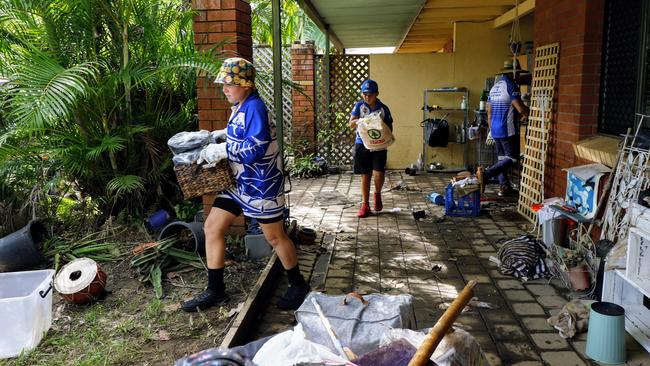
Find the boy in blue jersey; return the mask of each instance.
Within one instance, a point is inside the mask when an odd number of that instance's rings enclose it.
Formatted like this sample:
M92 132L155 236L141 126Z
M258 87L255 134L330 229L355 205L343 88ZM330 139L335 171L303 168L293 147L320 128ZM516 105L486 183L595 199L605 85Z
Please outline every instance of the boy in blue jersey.
M297 309L310 289L299 269L296 248L285 232L283 219L285 203L284 198L284 186L281 156L274 131L269 124L267 108L254 87L255 70L250 61L236 57L224 61L215 82L223 85L223 92L229 103L233 104L231 115L226 129L219 131L218 135L225 135L226 143L216 145L219 155L227 157L236 181L236 185L217 195L204 225L208 274L208 285L206 290L181 306L183 310L190 312L220 304L228 300L223 279L226 247L225 234L236 217L242 214L258 221L266 240L275 250L288 275L289 286L283 297L279 299L277 306L282 309Z
M487 107L488 123L490 130L487 137L488 142L493 139L498 157L498 162L484 170L480 166L477 175L483 189L485 181L493 177L498 177L500 186L499 196L507 195L513 191L507 175L509 168L517 162L519 155L519 121L527 118L529 111L528 107L522 102L519 88L514 81L512 63L505 62L503 68L499 73L495 84L490 90ZM520 70L518 63L516 70Z
M369 195L371 178L374 178L374 209L377 213L383 209L383 204L381 198L381 192L385 178L385 167L387 159L387 150L375 151L370 151L366 149L358 132L357 131L355 143L354 166L354 173L362 175L361 180L362 202L359 210L357 216L361 218L367 217L371 212L369 204ZM393 120L389 108L378 99L378 85L375 81L368 79L362 83L361 90L363 100L358 101L353 108L349 122L349 126L353 128L357 128L356 120L365 117L374 112L379 111L381 119L389 126L392 132L393 126Z

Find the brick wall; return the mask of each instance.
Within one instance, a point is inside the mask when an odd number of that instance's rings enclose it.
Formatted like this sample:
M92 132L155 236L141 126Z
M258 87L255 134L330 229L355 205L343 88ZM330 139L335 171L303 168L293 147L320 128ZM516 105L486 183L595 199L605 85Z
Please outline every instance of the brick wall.
M572 144L580 140L594 135L597 131L602 37L604 14L604 0L581 0L575 1L553 0L545 0L536 2L534 21L534 42L536 46L559 42L560 47L553 130L550 137L549 151L547 159L545 190L547 196L563 196L566 188L566 173L560 169L588 163L575 157Z
M292 141L296 141L299 139L305 139L309 141L313 144L315 141L315 124L314 103L315 99L314 78L314 42L308 42L304 44L297 42L292 45L291 51L292 79L294 83L298 84L303 88L302 93L295 90L292 93L293 110L292 119Z
M197 10L194 20L194 42L196 47L201 49L211 47L222 42L226 42L219 48L227 57L236 56L242 57L252 61L251 12L250 4L243 0L192 0L192 7ZM225 128L230 112L230 106L217 85L203 77L198 77L197 85L199 129L213 130ZM231 234L244 235L244 220L242 215L236 220L231 229ZM206 217L210 211L214 196L206 194L203 198L204 209Z

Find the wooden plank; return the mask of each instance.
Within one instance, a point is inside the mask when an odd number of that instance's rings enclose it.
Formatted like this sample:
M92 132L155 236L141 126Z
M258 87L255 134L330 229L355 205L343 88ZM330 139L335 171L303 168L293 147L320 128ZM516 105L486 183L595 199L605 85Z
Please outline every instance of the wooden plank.
M495 19L493 23L493 28L500 28L509 24L514 20L516 12L518 17L522 17L534 11L535 7L535 0L526 0L525 2L521 3L517 9L512 9L503 14Z
M425 7L418 16L418 18L425 18L430 16L442 18L462 19L476 17L488 17L492 18L503 14L505 8L500 6L495 7L465 7L443 8L429 8Z
M238 314L228 332L221 343L220 348L230 348L244 344L249 341L247 337L254 324L257 320L257 316L261 309L267 306L274 285L277 283L276 278L282 271L282 264L274 251L266 266Z
M513 8L514 0L428 0L425 5L425 8L445 8L468 7L483 7L500 6L509 8Z

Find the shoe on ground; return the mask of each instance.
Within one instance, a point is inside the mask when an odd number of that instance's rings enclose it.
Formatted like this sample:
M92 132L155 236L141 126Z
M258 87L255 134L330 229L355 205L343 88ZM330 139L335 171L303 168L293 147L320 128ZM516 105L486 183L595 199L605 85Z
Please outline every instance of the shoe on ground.
M476 176L479 182L479 185L481 193L484 193L485 189L485 185L484 176L485 169L481 166L477 167Z
M374 211L379 212L383 210L383 205L380 192L375 192L374 195Z
M277 303L277 307L282 310L294 310L298 309L303 302L305 297L311 291L309 284L305 283L302 285L289 285L284 295L279 299Z
M357 215L360 218L364 218L370 215L371 212L369 204L367 202L363 202L365 203L362 203Z
M508 185L502 185L499 190L498 195L500 197L511 195L514 191L512 187Z
M200 310L204 310L213 306L219 305L228 301L229 297L225 292L216 292L210 289L207 289L192 299L183 303L181 307L182 310L188 312L196 312L198 308Z

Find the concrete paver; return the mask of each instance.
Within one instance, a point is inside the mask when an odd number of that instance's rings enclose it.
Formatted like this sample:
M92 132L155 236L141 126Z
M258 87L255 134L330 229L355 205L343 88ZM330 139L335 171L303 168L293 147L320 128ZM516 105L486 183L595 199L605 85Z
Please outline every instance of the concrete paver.
M363 219L356 218L357 204L360 199L360 176L350 174L332 175L314 179L294 179L291 195L291 215L302 225L336 236L325 285L326 293L335 295L355 290L361 293L408 293L412 294L417 328L432 327L444 311L444 304L454 300L467 281L473 279L479 282L474 295L494 308L471 308L457 319L456 325L470 332L482 347L489 365L548 366L566 366L596 364L583 354L587 335L579 335L572 341L565 340L545 321L549 314L555 314L567 301L563 295L567 293L561 281L541 279L524 283L511 276L501 274L489 258L497 256L500 240L525 234L531 227L516 211L515 198L498 199L483 205L481 214L478 218L445 217L443 207L431 204L424 197L431 192L442 192L452 175L432 174L405 176L400 171L387 172L383 193L384 211ZM633 341L628 341L630 355L628 365L650 365L650 355ZM354 205L329 205L317 201L317 196L334 191L348 198ZM428 214L425 219L414 221L410 208L426 209ZM400 181L412 190L389 190ZM486 196L497 197L489 187ZM399 207L399 213L390 211ZM273 330L280 330L275 323ZM284 329L291 327L285 323Z

